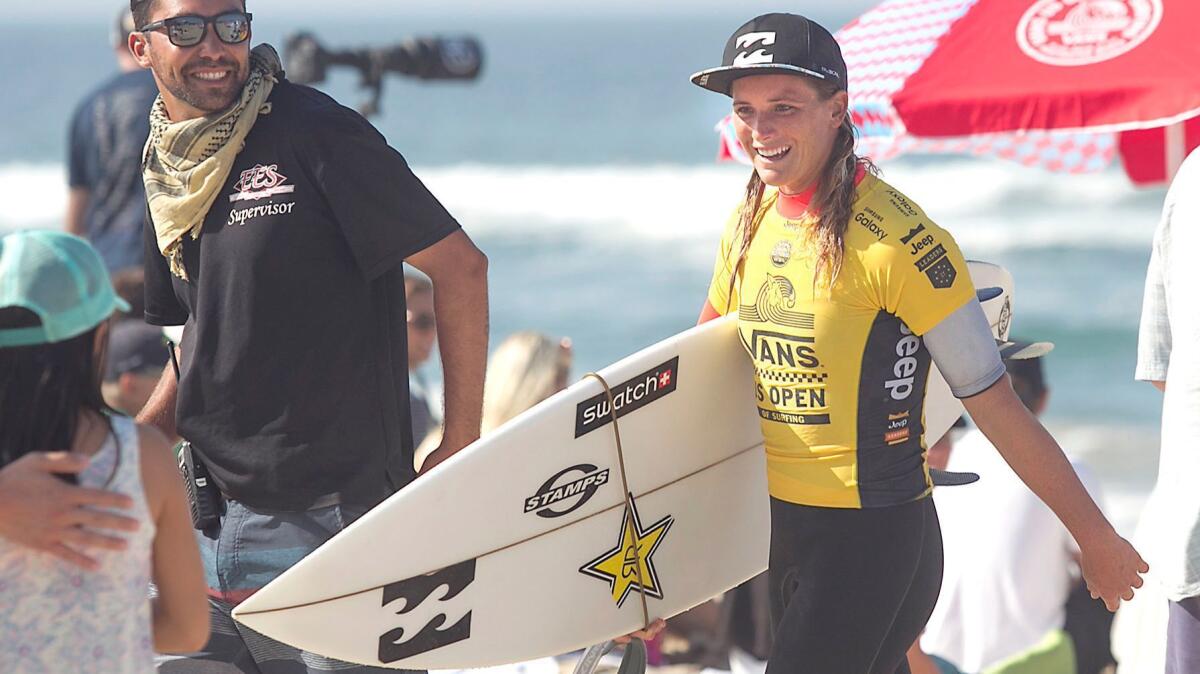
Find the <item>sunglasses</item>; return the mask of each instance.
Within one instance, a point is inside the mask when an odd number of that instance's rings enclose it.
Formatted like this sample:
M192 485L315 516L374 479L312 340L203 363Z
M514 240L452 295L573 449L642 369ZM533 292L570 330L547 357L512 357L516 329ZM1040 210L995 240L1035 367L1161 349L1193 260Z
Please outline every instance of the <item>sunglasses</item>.
M212 17L205 17L197 15L186 15L173 17L151 23L142 27L138 32L164 31L172 44L178 47L189 47L197 45L205 39L208 25L212 25L220 41L227 44L239 44L246 41L250 35L251 13L236 11L223 13Z
M408 324L415 329L422 331L429 331L436 328L436 320L434 315L426 313L420 314L415 314L408 312Z

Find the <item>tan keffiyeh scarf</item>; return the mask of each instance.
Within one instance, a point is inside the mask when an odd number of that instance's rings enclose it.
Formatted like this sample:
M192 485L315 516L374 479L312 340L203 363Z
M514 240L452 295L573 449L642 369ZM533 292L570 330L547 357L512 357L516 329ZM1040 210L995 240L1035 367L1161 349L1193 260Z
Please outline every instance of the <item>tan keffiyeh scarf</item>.
M150 116L151 131L143 153L143 177L145 190L159 249L168 260L171 272L183 280L188 280L182 257L182 242L185 235L199 239L205 217L230 173L232 166L259 114L269 113L268 98L283 68L276 50L267 43L252 49L250 56L250 73L239 100L225 111L190 120L171 122L160 95L153 105Z

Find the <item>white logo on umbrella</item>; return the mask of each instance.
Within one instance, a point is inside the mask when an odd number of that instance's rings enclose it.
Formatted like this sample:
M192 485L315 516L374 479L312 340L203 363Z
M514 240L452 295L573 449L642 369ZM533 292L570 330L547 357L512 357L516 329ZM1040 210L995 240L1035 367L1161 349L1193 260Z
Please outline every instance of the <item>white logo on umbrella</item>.
M750 64L773 63L773 55L762 49L758 49L752 52L746 48L759 43L765 46L774 45L776 40L776 32L754 32L738 36L736 40L736 46L747 50L739 53L733 60L733 66L741 66Z
M1163 14L1162 0L1036 0L1023 16L1017 27L1017 41L1023 52L1037 61L1056 66L1079 66L1097 63L1115 58L1130 51L1141 44L1152 35L1158 26Z

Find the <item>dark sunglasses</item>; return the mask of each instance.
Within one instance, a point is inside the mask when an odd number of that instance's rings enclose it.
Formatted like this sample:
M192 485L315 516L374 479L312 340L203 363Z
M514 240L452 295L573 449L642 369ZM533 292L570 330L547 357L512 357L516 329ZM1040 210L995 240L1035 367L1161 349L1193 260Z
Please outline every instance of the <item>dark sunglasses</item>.
M170 42L177 47L189 47L197 45L205 39L208 25L212 25L219 39L225 44L239 44L246 41L250 35L251 13L234 11L224 13L211 17L206 17L195 15L187 15L172 17L145 25L138 32L144 32L164 30Z

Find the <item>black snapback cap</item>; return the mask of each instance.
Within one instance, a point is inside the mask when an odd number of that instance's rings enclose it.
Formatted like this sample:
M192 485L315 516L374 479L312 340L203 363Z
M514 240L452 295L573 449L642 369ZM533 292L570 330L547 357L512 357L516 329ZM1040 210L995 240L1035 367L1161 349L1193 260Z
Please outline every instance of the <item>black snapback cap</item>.
M824 27L802 16L783 13L771 13L754 18L739 28L726 43L721 66L700 71L691 76L691 81L698 86L727 95L731 95L732 82L739 77L762 74L796 74L834 83L842 90L847 90L847 68L836 40Z

